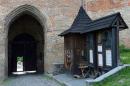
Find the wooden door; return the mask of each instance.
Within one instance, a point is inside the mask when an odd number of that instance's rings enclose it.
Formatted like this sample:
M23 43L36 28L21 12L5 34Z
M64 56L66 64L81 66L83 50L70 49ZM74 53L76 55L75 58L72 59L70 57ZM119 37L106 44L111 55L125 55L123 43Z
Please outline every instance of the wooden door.
M73 66L73 52L74 54L73 47L73 37L69 36L66 36L64 39L64 64L66 71L71 72L72 72Z

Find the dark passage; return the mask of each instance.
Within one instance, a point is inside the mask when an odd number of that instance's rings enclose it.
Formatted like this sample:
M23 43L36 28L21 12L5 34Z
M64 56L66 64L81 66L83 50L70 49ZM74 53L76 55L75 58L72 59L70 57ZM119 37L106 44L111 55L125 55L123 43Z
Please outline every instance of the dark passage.
M13 66L12 64L13 68L12 66L13 70L13 72L17 72L17 68L16 70L17 66L17 57L23 57L23 71L29 71L36 70L36 43L35 39L31 36L27 34L21 34L17 36L16 37L13 41L12 44L12 60Z
M23 72L30 71L36 71L36 73L43 73L44 71L44 35L43 28L40 23L39 23L37 19L35 19L34 15L28 13L24 13L14 19L10 25L9 33L8 34L8 74L10 75L14 73L12 72L16 72L23 71ZM17 65L20 64L24 67L20 67L23 68L18 71L19 66Z

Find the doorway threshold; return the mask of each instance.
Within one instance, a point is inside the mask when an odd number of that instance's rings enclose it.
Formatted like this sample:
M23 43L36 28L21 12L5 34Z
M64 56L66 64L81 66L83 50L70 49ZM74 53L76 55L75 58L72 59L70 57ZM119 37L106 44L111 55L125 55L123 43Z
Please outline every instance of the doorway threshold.
M12 72L13 75L18 75L31 74L36 73L36 70L32 71L24 71Z

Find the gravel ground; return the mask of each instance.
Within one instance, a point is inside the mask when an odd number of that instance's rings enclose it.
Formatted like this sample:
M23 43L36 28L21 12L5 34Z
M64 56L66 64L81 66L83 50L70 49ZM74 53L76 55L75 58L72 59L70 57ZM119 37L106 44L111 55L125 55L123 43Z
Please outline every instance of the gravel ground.
M46 77L48 76L40 75L23 75L21 76L11 77L6 80L5 81L3 84L4 85L0 85L1 86L62 86L60 85L50 78Z

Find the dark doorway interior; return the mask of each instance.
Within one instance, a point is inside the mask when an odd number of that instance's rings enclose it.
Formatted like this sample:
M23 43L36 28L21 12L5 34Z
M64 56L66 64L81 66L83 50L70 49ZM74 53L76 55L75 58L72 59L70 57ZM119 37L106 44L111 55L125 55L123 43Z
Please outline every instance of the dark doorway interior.
M12 62L13 66L12 64L13 72L17 72L17 57L23 57L23 71L29 71L36 70L36 59L37 61L36 54L36 43L35 39L31 36L27 34L21 34L17 36L16 37L13 41L12 44L12 53L11 51L12 55Z
M17 67L18 69L17 62L18 64L18 59L21 59L22 57L22 63L23 67L21 71L34 71L34 70L38 73L43 73L44 71L44 35L43 28L37 20L32 16L28 14L24 14L15 19L13 21L10 25L10 27L8 35L8 74L10 75L14 72L18 72Z

